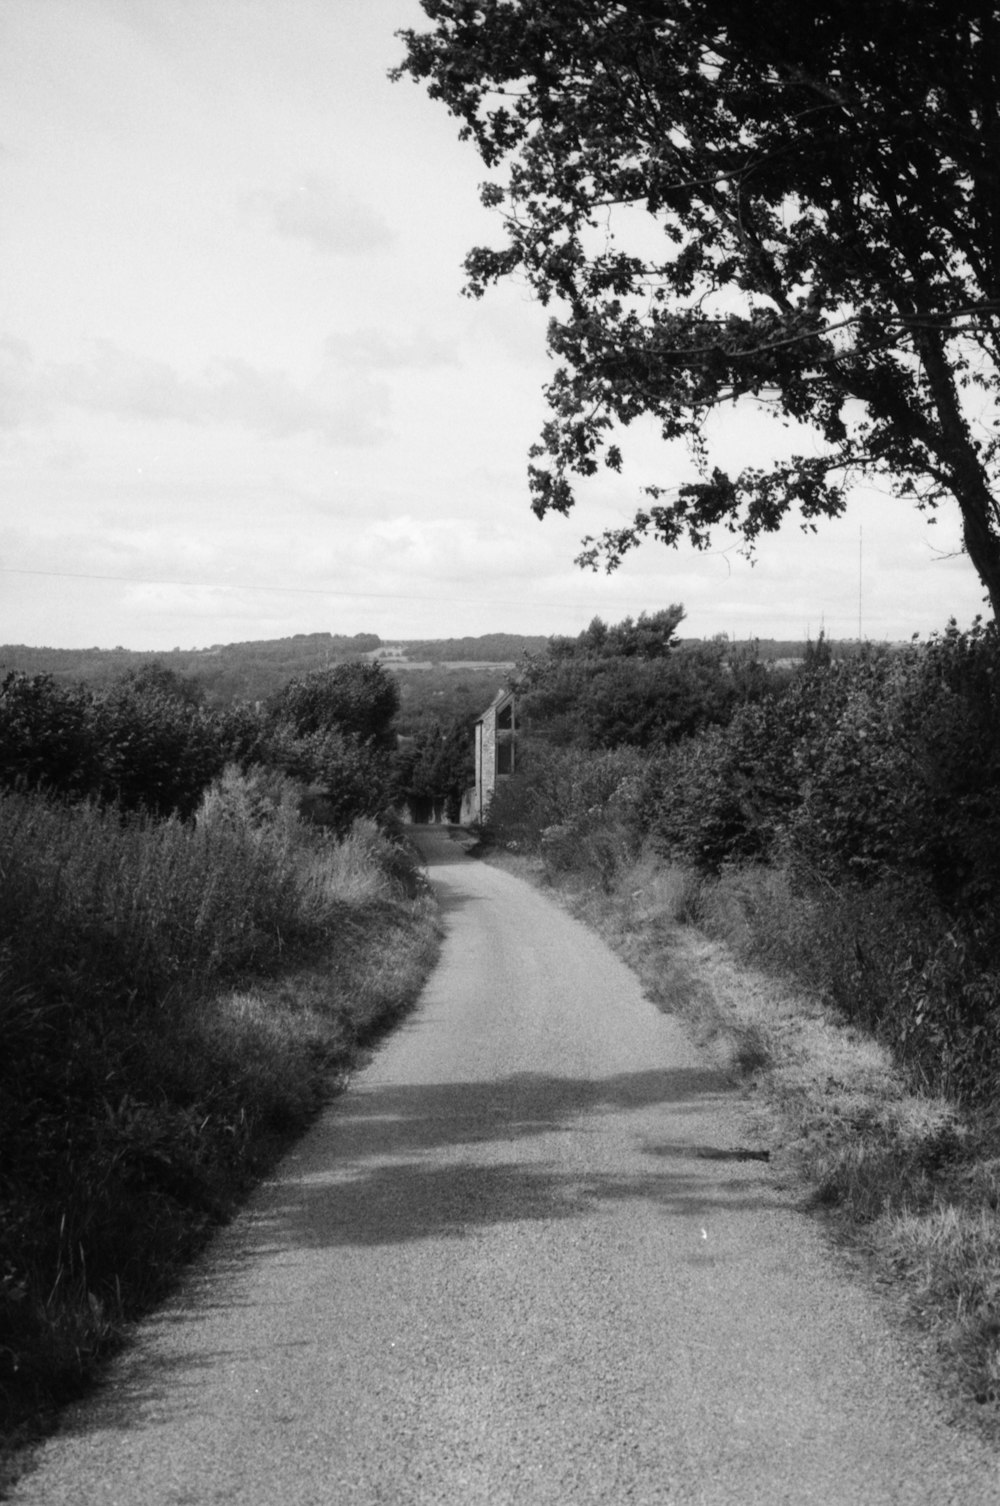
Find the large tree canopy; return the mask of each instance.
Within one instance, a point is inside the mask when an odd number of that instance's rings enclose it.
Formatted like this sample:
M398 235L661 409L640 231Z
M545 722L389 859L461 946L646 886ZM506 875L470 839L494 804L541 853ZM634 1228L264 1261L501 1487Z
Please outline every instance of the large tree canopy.
M817 0L421 0L433 30L402 33L408 53L394 76L409 73L458 116L494 176L482 197L503 212L506 245L471 251L466 266L474 295L511 273L525 278L543 301L557 300L548 343L559 364L546 392L552 413L528 466L535 513L570 511L575 478L623 465L616 434L640 415L652 415L666 440L687 439L698 462L700 479L674 489L652 484L632 525L585 540L581 563L615 565L643 535L704 546L719 524L752 543L796 509L805 522L842 512L851 482L879 476L926 508L951 495L961 508L965 546L1000 617L1000 438L996 401L1000 339L1000 13L988 0ZM704 440L704 420L715 408L742 399L763 401L780 420L807 426L801 453L732 476L713 465ZM659 233L634 236L649 214Z

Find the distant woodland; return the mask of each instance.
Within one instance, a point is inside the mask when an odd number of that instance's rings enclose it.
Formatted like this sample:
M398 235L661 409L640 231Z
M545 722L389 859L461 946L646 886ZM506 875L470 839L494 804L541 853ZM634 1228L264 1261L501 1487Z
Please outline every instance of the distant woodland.
M11 645L0 646L0 671L15 670L34 675L47 674L61 684L84 683L96 690L104 689L124 675L154 662L196 684L207 704L217 707L265 699L290 679L378 650L381 640L374 634L347 636L318 633L297 635L288 639L254 641L199 649L141 652L119 647L112 649L65 649Z
M0 645L0 674L16 670L31 675L46 674L63 685L83 683L96 690L106 689L123 675L155 662L195 685L206 705L217 708L265 700L292 679L364 656L381 657L387 668L400 672L401 722L406 723L428 699L437 702L436 714L450 716L464 710L470 695L477 703L485 691L487 704L505 679L506 672L527 655L544 654L550 640L544 636L501 633L433 640L384 640L375 634L311 633L274 640L251 641L189 650L137 651L119 648L64 649L13 644ZM758 656L765 661L802 658L806 648L802 641L761 640L757 644ZM410 683L407 671L421 671L420 682Z
M18 671L33 675L46 674L63 685L84 683L96 690L105 689L123 676L153 662L194 684L206 705L217 708L265 700L292 679L360 657L381 657L389 668L400 671L446 665L471 669L477 680L492 686L486 701L492 697L506 670L525 654L544 651L546 637L492 633L481 637L434 640L384 640L375 634L344 635L314 632L277 640L250 641L201 649L138 652L119 647L112 649L66 649L0 644L0 673ZM499 666L499 678L477 668L490 664ZM403 703L415 699L405 685L401 687Z

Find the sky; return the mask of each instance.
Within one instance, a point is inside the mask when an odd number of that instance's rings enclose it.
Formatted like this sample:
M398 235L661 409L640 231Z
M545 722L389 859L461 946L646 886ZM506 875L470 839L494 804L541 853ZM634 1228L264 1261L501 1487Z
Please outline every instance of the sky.
M857 493L844 517L807 536L793 522L762 542L752 564L726 534L706 553L646 544L609 577L576 567L581 538L630 521L646 482L673 485L691 475L688 458L641 431L633 441L635 464L595 479L568 518L535 519L528 504L526 455L545 418L546 313L521 286L502 286L478 302L461 296L463 255L476 243L502 243L501 227L477 199L485 169L451 117L416 84L386 78L404 52L395 32L425 23L417 0L0 0L0 643L168 650L316 632L377 633L384 641L493 633L578 633L596 614L611 622L682 603L685 636L901 639L972 621L984 601L950 506L934 522L886 492ZM713 459L740 464L777 452L772 424L744 408L719 416L712 428Z

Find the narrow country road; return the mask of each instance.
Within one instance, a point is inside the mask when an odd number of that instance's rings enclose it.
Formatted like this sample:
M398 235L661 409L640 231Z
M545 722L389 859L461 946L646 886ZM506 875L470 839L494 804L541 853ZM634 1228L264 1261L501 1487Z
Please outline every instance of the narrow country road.
M761 1161L739 1158L751 1132L742 1103L601 943L549 901L512 877L466 858L442 831L418 834L449 927L444 954L416 1013L382 1048L219 1240L174 1301L146 1325L100 1395L72 1412L12 1497L21 1506L191 1506L228 1501L245 1506L608 1506L691 1502L711 1506L995 1505L1000 1497L1000 1458L952 1428L863 1289L850 1281Z

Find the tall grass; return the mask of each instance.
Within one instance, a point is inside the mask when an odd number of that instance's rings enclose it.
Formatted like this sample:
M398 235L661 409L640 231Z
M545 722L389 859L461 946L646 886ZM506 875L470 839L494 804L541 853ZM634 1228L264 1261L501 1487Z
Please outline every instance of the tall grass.
M91 997L95 986L143 1002L161 999L164 989L188 975L207 980L227 971L274 960L288 937L310 923L301 906L302 887L292 850L277 842L263 842L239 827L208 824L191 829L174 819L156 823L91 806L63 807L35 798L7 794L0 799L0 835L4 852L0 873L0 896L9 968L49 998Z
M916 1087L975 1105L992 1098L1000 1056L1000 965L1000 932L995 916L969 914L960 928L944 910L929 886L918 878L890 878L865 886L844 882L835 886L800 861L773 866L741 865L725 868L715 879L702 879L694 912L699 926L723 940L743 959L763 965L819 993L848 1020L870 1031L889 1047Z
M8 1430L75 1390L127 1321L164 1290L181 1262L234 1203L259 1169L318 1109L358 1042L413 1001L436 953L436 921L408 855L371 822L358 823L340 843L297 819L297 788L286 778L258 771L246 777L230 771L207 795L195 824L152 822L89 806L66 807L24 794L0 794L0 1318L0 1423Z

